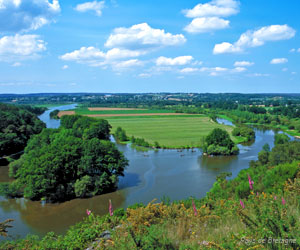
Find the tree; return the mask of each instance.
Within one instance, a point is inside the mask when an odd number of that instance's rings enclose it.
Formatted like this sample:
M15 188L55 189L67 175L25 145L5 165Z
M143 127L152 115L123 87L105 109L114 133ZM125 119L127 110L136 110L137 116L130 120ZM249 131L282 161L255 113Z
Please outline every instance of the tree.
M120 141L128 141L128 136L126 135L126 131L121 128L122 127L117 127L115 134L114 134L116 139Z
M264 144L262 149L266 152L270 152L270 148L269 144L265 143L267 144Z
M288 142L289 140L290 142L290 138L285 134L276 134L275 137L275 143L274 141L275 145L281 144L284 144Z
M0 157L13 154L22 151L25 147L28 141L32 135L40 133L42 129L46 127L44 123L37 118L36 114L30 112L26 109L13 105L4 104L0 103Z
M9 188L16 183L18 183L19 190L22 190L24 197L34 200L39 200L42 198L52 201L60 201L70 199L77 197L86 197L111 191L116 189L119 176L122 176L125 168L128 164L128 161L112 142L104 139L110 137L106 133L110 126L106 120L85 119L85 117L79 117L73 124L72 128L46 129L40 134L35 136L30 140L23 156L10 167L10 172L17 180L8 186L7 193L11 193Z
M215 128L206 138L205 140L205 144L203 150L207 153L211 155L225 155L238 154L239 150L235 145L233 141L231 140L229 135L228 132L219 128Z

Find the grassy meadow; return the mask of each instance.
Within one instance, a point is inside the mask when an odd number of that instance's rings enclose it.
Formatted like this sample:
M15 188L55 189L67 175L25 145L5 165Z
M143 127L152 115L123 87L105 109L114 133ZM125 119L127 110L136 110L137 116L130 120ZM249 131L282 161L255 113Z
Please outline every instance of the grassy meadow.
M225 129L229 132L231 132L232 128L228 126L218 124L214 122L208 117L200 115L189 115L187 116L179 116L141 117L110 117L106 118L112 126L112 132L114 132L117 127L122 127L126 132L128 136L133 136L143 138L148 142L152 144L156 141L162 146L170 148L187 147L185 146L194 147L202 146L203 138L211 131L215 128L220 128Z

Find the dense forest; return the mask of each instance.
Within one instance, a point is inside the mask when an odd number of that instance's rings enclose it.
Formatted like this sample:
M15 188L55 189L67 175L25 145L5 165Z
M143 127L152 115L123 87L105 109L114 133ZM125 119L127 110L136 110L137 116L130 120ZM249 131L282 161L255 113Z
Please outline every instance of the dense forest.
M46 109L40 108L35 108L25 105L19 106L0 103L0 157L7 156L20 152L24 149L28 141L32 135L40 133L45 126L45 124L36 117L40 114Z
M1 192L7 196L12 197L19 197L23 196L32 200L62 201L78 197L88 197L108 192L116 189L117 185L118 177L123 175L124 170L128 163L123 155L109 139L110 127L109 123L105 120L98 120L91 118L79 116L64 116L61 121L61 127L58 129L45 129L39 134L32 137L28 143L24 153L20 159L10 164L10 176L16 179L11 183L1 185Z

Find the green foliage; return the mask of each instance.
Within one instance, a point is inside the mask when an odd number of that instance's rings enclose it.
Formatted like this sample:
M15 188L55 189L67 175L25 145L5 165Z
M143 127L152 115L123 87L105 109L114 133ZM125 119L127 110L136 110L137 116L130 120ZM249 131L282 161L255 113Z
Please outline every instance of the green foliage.
M60 111L56 109L57 110L55 110L51 112L50 113L49 115L51 119L59 119L58 114Z
M254 140L255 138L255 133L253 129L249 127L245 126L238 126L240 127L235 127L232 132L232 135L235 136L241 136L246 138L248 142L249 141Z
M270 152L270 148L269 144L265 143L267 144L264 144L263 149L262 147L263 151L268 152Z
M219 128L216 128L207 136L205 140L205 144L203 150L206 153L210 155L228 155L237 154L239 153L239 149L235 146L233 141L231 140L229 135L228 132Z
M87 197L115 190L119 175L122 176L124 169L128 163L124 156L116 147L113 143L107 140L99 140L108 138L109 125L106 121L80 117L73 124L71 129L64 128L56 129L44 129L41 134L34 136L29 142L22 157L10 166L10 174L18 179L9 185L6 193L13 197L16 192L11 190L17 182L19 190L23 190L24 197L34 200L39 200L44 197L48 200L53 201L60 201L77 197Z
M149 142L148 144L147 140L146 142L144 138L135 138L133 135L130 139L131 142L135 145L141 146L144 147L149 147L151 146Z
M276 134L275 137L275 145L282 144L284 144L290 141L290 138L285 134Z
M30 108L26 109L17 106L5 104L0 103L0 156L10 155L22 151L25 147L28 141L32 135L40 133L45 126L45 124L37 118L36 114L29 112L28 109L31 110Z
M294 214L288 214L288 207L284 204L282 204L281 198L274 195L269 196L263 195L258 196L252 195L248 198L247 204L250 208L246 210L238 209L237 213L241 220L245 225L246 229L243 235L244 241L248 239L259 239L265 242L265 245L272 249L282 249L282 243L280 244L272 239L279 239L285 242L289 240L293 240L293 243L288 244L294 249L298 249L300 246L299 241L297 244L296 239L299 239L299 231L298 229L300 225L299 221ZM251 208L251 213L248 212Z
M121 128L122 127L117 127L116 131L115 131L114 135L117 140L122 142L130 140L129 139L127 135L126 136L126 131Z
M207 196L222 199L228 199L230 196L239 198L237 199L248 197L251 191L249 187L248 174L254 182L253 187L253 192L270 192L282 189L286 180L294 178L299 170L299 166L297 162L300 161L300 142L292 141L283 145L281 144L275 146L271 152L261 151L259 154L259 160L252 163L250 168L241 171L235 179L228 181L221 177L213 186ZM276 159L276 163L273 159Z

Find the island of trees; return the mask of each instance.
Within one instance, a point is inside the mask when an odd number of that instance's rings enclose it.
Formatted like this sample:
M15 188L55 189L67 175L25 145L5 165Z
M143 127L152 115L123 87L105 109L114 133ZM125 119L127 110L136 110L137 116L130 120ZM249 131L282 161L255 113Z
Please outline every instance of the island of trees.
M53 110L52 113L51 111L49 115L51 119L59 119L58 114L60 111L56 109L57 110Z
M227 131L223 130L219 128L215 128L215 129L211 131L209 135L205 138L205 143L203 148L203 152L206 154L211 155L236 155L239 153L239 149L234 143L231 139L230 136Z
M28 143L24 153L20 159L11 163L9 168L10 176L16 178L12 183L2 185L1 192L10 197L24 197L33 200L45 200L53 202L62 201L74 198L88 197L108 192L116 189L119 176L122 176L125 168L128 164L127 160L124 156L109 139L111 125L105 120L97 120L93 118L78 116L64 116L61 120L61 127L58 129L45 129L39 134L32 137Z

